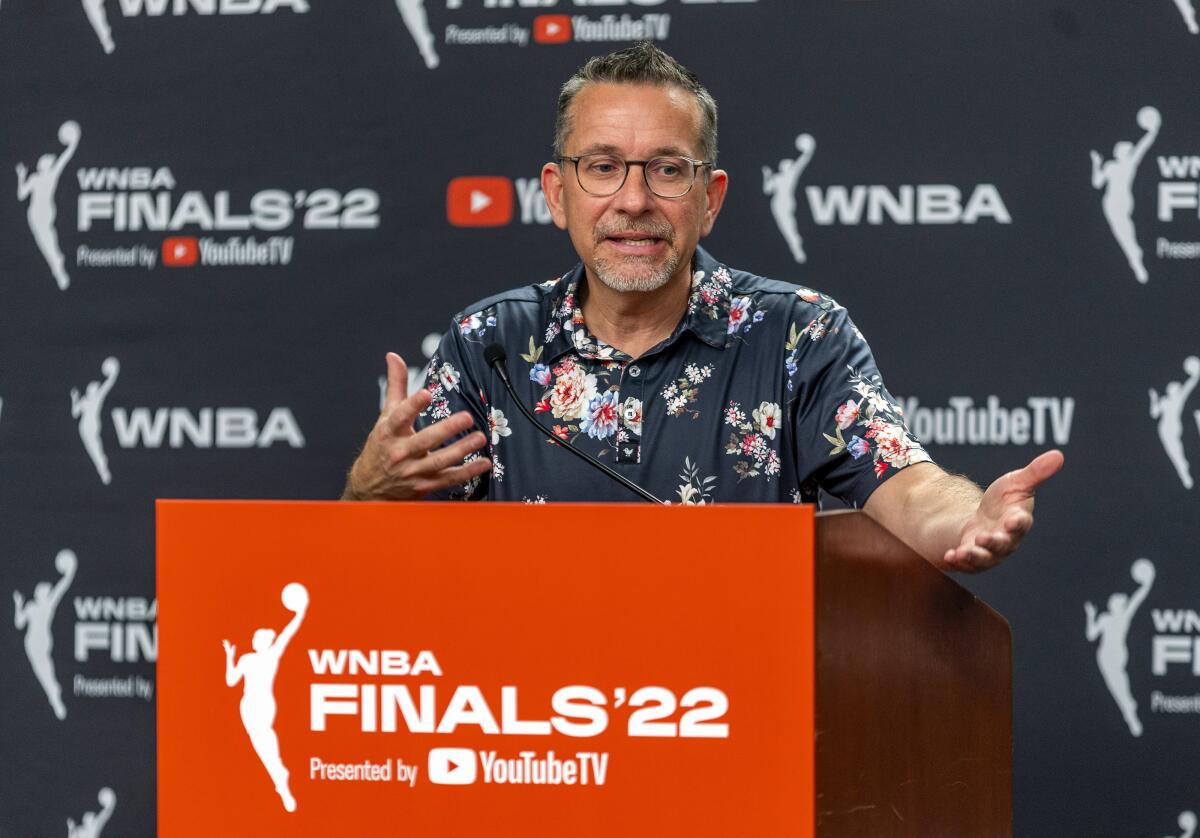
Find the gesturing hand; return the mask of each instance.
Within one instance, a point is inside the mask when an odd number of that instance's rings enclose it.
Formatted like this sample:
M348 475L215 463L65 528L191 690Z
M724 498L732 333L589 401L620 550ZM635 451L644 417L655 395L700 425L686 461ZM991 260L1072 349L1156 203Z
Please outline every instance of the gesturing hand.
M227 656L232 656L235 652L235 646L227 640L222 640L222 644Z
M356 500L419 499L437 490L463 484L489 470L492 462L484 456L463 464L463 458L486 445L486 436L477 430L442 449L443 444L473 427L473 417L463 410L418 431L414 427L415 419L431 402L430 392L422 388L410 396L407 392L407 367L398 354L387 353L387 385L383 409L350 473L343 498Z
M947 550L943 558L947 566L957 571L976 572L993 567L1014 551L1033 525L1034 491L1039 485L1059 471L1064 461L1064 455L1056 449L1040 455L1024 467L1001 476L988 487L981 498L976 512L963 526L958 547Z

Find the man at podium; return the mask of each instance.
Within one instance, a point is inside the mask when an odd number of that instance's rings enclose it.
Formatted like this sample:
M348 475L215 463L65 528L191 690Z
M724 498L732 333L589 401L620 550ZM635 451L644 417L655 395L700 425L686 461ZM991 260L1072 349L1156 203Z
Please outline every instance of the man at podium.
M486 499L517 501L626 501L638 495L687 504L722 502L814 502L819 488L866 512L943 570L977 571L992 567L1013 551L1031 526L1035 488L1062 467L1062 454L1053 450L993 482L986 491L937 467L908 429L897 401L886 389L869 347L843 306L817 290L756 276L721 263L697 244L713 228L727 193L728 173L718 168L716 102L691 71L648 42L588 60L563 86L558 102L553 160L542 168L541 183L554 223L568 233L581 262L554 281L515 289L478 302L457 315L429 365L425 388L409 395L404 361L389 353L385 408L348 475L344 499ZM557 443L585 452L599 467L558 450Z

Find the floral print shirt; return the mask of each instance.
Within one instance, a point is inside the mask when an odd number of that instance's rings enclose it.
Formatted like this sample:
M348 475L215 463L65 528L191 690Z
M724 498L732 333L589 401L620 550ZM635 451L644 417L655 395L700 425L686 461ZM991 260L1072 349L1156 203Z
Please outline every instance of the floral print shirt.
M817 291L727 268L698 247L694 258L692 286L686 314L671 336L635 359L590 335L577 300L584 272L581 264L556 280L495 295L458 314L428 367L425 381L433 402L417 421L420 428L465 408L487 436L492 470L480 478L435 497L521 501L638 501L629 490L567 453L528 424L483 356L485 346L499 342L507 351L507 370L519 397L549 432L591 454L664 500L687 504L722 502L814 502L819 487L851 506L861 506L878 485L908 465L931 459L905 426L900 406L885 388L867 343L842 306Z

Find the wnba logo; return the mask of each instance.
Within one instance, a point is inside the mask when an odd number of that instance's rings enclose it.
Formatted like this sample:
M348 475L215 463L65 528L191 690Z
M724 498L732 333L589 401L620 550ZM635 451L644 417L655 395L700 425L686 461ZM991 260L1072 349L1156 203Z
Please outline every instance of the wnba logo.
M893 224L900 225L971 225L987 218L998 224L1012 224L1012 219L996 185L989 183L979 183L965 190L949 183L933 184L903 184L895 186L876 184L805 186L804 193L812 222L819 226L840 225L848 226ZM768 197L772 216L795 261L802 264L807 260L797 216L797 196L801 175L809 168L817 148L817 141L811 134L801 133L794 138L795 157L783 157L775 167L762 165L763 194Z
M1119 592L1109 596L1106 611L1101 612L1089 601L1084 604L1087 621L1085 634L1089 642L1099 641L1096 653L1097 664L1105 683L1122 714L1133 736L1140 737L1144 729L1138 714L1138 705L1132 694L1128 672L1129 654L1127 640L1133 618L1148 594L1156 576L1155 567L1148 559L1140 558L1131 565L1130 574L1139 587L1130 595Z
M121 448L176 449L189 445L199 449L266 449L281 441L293 448L304 448L306 441L296 419L288 407L274 407L262 421L257 409L242 407L202 407L196 410L179 407L138 407L129 408L117 407L110 412L114 436ZM123 369L118 359L110 356L100 364L101 378L90 382L80 391L77 387L71 390L71 414L77 420L80 439L103 484L109 485L113 479L104 442L104 404Z
M81 137L80 124L73 120L67 120L60 125L57 136L60 143L65 147L62 151L43 154L38 160L34 171L30 172L22 162L15 165L18 178L17 201L28 201L27 220L35 241L60 289L66 291L71 281L65 269L65 261L59 242L56 224L57 214L56 198L59 181L66 166L77 150Z
M1131 564L1129 574L1137 587L1128 593L1119 590L1108 598L1106 608L1102 611L1090 602L1083 604L1086 615L1085 635L1089 642L1096 642L1096 662L1105 683L1131 734L1139 738L1143 733L1143 717L1131 683L1129 664L1131 659L1128 641L1133 621L1154 587L1158 573L1153 562L1140 557ZM1195 678L1200 678L1200 614L1193 608L1153 608L1150 613L1152 625L1149 648L1149 672L1141 668L1141 677L1150 677L1152 684L1170 684L1172 688L1150 689L1148 705L1150 713L1180 716L1200 714L1200 698L1195 689Z
M54 565L61 577L55 583L40 581L27 601L19 591L12 592L15 609L14 622L16 629L25 632L24 647L35 676L45 692L55 716L60 720L66 719L67 711L62 699L61 687L57 678L52 654L53 646L52 625L58 606L75 577L79 562L73 551L64 548L55 558Z
M1143 252L1138 243L1133 220L1134 201L1133 184L1142 160L1157 137L1162 125L1161 113L1155 108L1147 106L1138 111L1136 121L1145 133L1135 142L1121 140L1114 145L1112 159L1105 161L1096 150L1091 151L1093 189L1103 190L1102 208L1113 235L1124 254L1138 282L1145 284L1149 277L1143 262Z
M281 659L288 645L298 630L308 608L309 598L307 589L301 583L291 582L282 589L280 598L284 607L293 613L293 617L278 634L271 628L261 628L254 632L252 643L253 651L245 653L235 662L236 647L227 640L221 641L226 654L225 681L230 688L243 683L243 693L239 706L241 720L254 750L268 773L286 811L294 812L297 805L288 785L289 773L283 762L274 725L277 707L274 695L274 684Z

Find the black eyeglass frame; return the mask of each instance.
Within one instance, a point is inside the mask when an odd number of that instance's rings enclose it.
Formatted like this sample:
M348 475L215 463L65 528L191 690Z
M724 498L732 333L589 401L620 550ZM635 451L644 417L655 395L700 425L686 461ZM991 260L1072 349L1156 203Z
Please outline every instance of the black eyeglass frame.
M614 155L610 155L602 152L594 152L589 154L574 156L561 156L556 158L556 162L570 161L575 164L577 183L584 192L595 197L609 197L619 192L627 180L631 165L641 165L643 173L643 179L651 193L661 198L670 199L683 197L690 193L694 187L697 176L704 167L712 167L716 161L706 161L688 157L684 155L663 155L645 160L622 160ZM590 191L583 184L579 172L579 161L588 156L608 156L621 161L624 166L624 174L621 182L612 192L601 194ZM678 195L663 195L657 192L650 183L647 172L648 164L657 160L672 160L670 159L685 160L693 165L693 175L687 189Z

